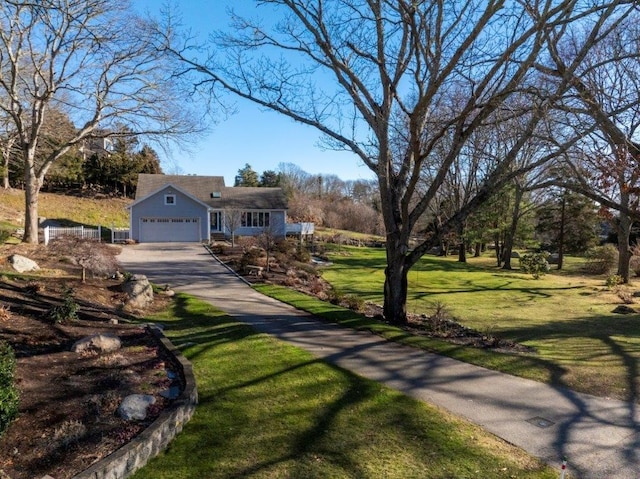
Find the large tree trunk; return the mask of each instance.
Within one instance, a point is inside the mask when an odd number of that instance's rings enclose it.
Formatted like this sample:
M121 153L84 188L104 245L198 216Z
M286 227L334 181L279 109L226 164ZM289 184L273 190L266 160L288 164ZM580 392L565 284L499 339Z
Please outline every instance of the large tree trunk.
M9 158L7 154L3 155L2 176L3 188L5 189L9 189L10 187L9 174Z
M459 246L458 258L458 262L466 263L467 262L466 253L466 244L464 240L465 239L461 239Z
M458 262L466 263L467 261L466 255L467 249L467 245L465 239L465 228L463 224L458 231L459 241Z
M496 233L494 236L495 247L497 266L501 268L503 256L503 243L501 239L500 233Z
M560 228L558 240L558 260L557 269L561 270L563 266L564 250L565 233L566 211L566 190L563 194L561 204L561 211Z
M34 244L38 244L38 200L40 189L42 185L42 181L36 173L34 165L35 161L35 145L32 145L24 151L25 163L24 179L25 185L25 229L23 238L23 242Z
M34 244L38 244L38 204L39 186L37 180L31 179L25 175L25 229L24 231L23 242Z
M408 286L407 275L409 270L404 265L404 261L396 257L394 258L389 258L387 267L385 269L384 298L383 314L386 320L393 324L400 325L405 325L407 322L407 313L406 309Z
M624 283L629 283L630 271L630 264L631 254L629 244L632 222L631 218L626 214L621 211L619 215L619 220L617 224L618 248L618 269L617 274L621 276ZM629 204L629 195L626 191L621 194L621 204L628 206Z
M517 185L516 185L514 201L514 207L512 215L512 219L510 227L505 236L503 252L502 253L503 264L502 269L508 270L512 270L511 259L518 224L520 217L520 207L524 191Z

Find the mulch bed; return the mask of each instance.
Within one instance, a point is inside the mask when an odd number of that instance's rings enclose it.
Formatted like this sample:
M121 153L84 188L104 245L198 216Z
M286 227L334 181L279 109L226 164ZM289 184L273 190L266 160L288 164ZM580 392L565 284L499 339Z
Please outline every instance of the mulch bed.
M40 277L29 280L0 276L0 340L5 340L14 347L16 358L16 382L20 396L19 415L0 438L0 479L27 479L40 478L47 474L56 479L70 478L128 442L154 420L169 402L159 395L171 385L167 370L176 370L154 337L145 327L122 324L136 318L122 310L123 293L119 290L121 281L94 279L82 283L76 270L70 264L62 265L46 257L41 251L21 245L20 252L36 260L44 270ZM149 417L144 421L126 422L117 415L116 410L124 396L141 393L154 395L156 402L149 410ZM122 340L122 349L111 353L72 353L69 348L80 338L102 332L116 334ZM78 306L78 320L58 322L53 321L49 312L56 306L60 306L69 290ZM0 258L0 270L10 271L6 258L16 248L3 247ZM165 308L168 300L163 297L155 301L153 308ZM110 320L117 320L119 324L110 324Z

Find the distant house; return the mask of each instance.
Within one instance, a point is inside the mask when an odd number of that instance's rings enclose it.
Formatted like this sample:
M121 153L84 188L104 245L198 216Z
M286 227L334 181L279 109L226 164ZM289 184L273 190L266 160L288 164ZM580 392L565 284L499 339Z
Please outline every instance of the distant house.
M79 150L82 155L84 160L94 155L110 157L114 150L114 140L111 138L90 138L84 140L80 145Z
M128 208L130 212L130 239L140 242L199 242L208 240L212 237L221 237L257 235L267 230L280 237L284 237L286 233L287 202L282 188L234 187L226 187L222 176L162 175L158 174L139 174L135 200Z

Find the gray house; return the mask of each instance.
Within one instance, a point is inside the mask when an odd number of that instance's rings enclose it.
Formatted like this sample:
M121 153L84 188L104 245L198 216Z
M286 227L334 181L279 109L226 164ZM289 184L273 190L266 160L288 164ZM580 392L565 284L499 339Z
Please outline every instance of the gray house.
M217 176L204 176L139 174L135 200L128 208L130 212L130 239L140 242L199 242L221 237L257 235L267 230L278 236L284 237L286 233L286 222L287 202L282 188L225 187L224 178Z

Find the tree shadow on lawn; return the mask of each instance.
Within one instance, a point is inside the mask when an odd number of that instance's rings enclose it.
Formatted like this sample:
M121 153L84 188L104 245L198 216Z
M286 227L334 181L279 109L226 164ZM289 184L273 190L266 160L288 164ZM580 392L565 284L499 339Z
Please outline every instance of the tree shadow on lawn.
M484 293L493 291L498 292L519 292L524 294L528 294L530 299L542 297L547 298L551 298L554 292L584 289L583 285L555 287L533 287L513 286L514 281L507 281L498 285L485 286L471 280L466 280L462 284L469 286L455 289L433 289L429 291L412 292L410 287L409 293L414 295L415 299L425 299L432 295L447 295L459 293Z
M314 359L300 361L271 373L245 379L243 374L238 375L231 384L205 391L201 396L199 407L216 409L220 402L239 400L252 402L287 404L286 395L295 393L296 398L291 410L287 407L265 410L265 416L247 418L235 428L218 428L215 435L204 428L198 428L198 434L202 436L196 443L205 450L215 446L211 441L241 441L248 445L268 429L268 435L283 435L287 438L274 440L278 447L268 452L268 458L260 458L245 466L238 466L223 477L239 479L265 473L280 465L291 464L285 467L292 477L317 477L318 467L351 477L368 477L371 472L371 459L366 459L357 451L373 446L377 451L394 458L394 447L400 445L402 452L417 458L425 458L424 467L447 462L453 457L465 457L467 461L486 462L486 450L473 448L453 434L454 429L445 421L424 420L425 416L416 402L399 393L381 389L376 382L358 376L331 363L331 359ZM332 368L339 374L342 391L338 396L324 390L327 382L319 381L311 368L319 365ZM310 425L292 429L269 428L268 423L280 424L293 414L313 415ZM287 382L292 374L294 390L284 391L269 387L257 394L253 388L280 378ZM358 420L363 413L366 421L376 420L375 431L364 430L371 443L363 444ZM313 412L298 409L299 405L328 395L332 399L313 408ZM386 438L396 436L398 440L381 447L377 433ZM345 425L353 429L347 436L343 432ZM240 396L228 396L229 392ZM251 404L244 406L251 410ZM251 438L242 439L249 434Z
M557 320L534 326L520 326L516 324L510 328L505 328L501 333L516 341L530 341L541 342L551 340L578 339L582 338L599 342L606 346L609 353L619 358L626 369L626 379L628 396L625 400L637 402L640 397L638 374L640 370L640 340L635 344L624 344L614 338L621 337L632 339L640 339L640 322L637 314L620 316L592 316L569 320ZM598 351L593 351L593 355L603 355Z
M640 338L640 323L638 314L622 316L593 316L567 321L560 320L551 322L538 326L517 327L503 330L503 334L507 335L517 341L534 341L557 340L582 338L599 342L605 347L608 353L619 359L624 368L624 376L626 396L624 399L628 402L627 422L635 431L632 448L625 449L625 457L632 463L636 463L638 459L637 449L640 445L640 424L636 419L640 394L640 342L632 344L623 342L615 338ZM552 384L566 389L565 395L580 411L576 416L581 414L590 415L579 397L569 390L563 378L564 370L558 367L549 367ZM562 435L558 439L558 444L562 444L570 434L570 427L562 429ZM605 356L605 352L591 350L594 357ZM553 365L548 361L541 361L540 365Z
M180 319L167 320L160 318L153 318L152 322L166 329L172 343L180 349L191 348L189 355L191 360L196 359L209 349L220 344L238 341L259 334L255 330L211 306L201 312L195 312L190 305L192 299L183 294L177 294L174 299L171 311L172 316Z

